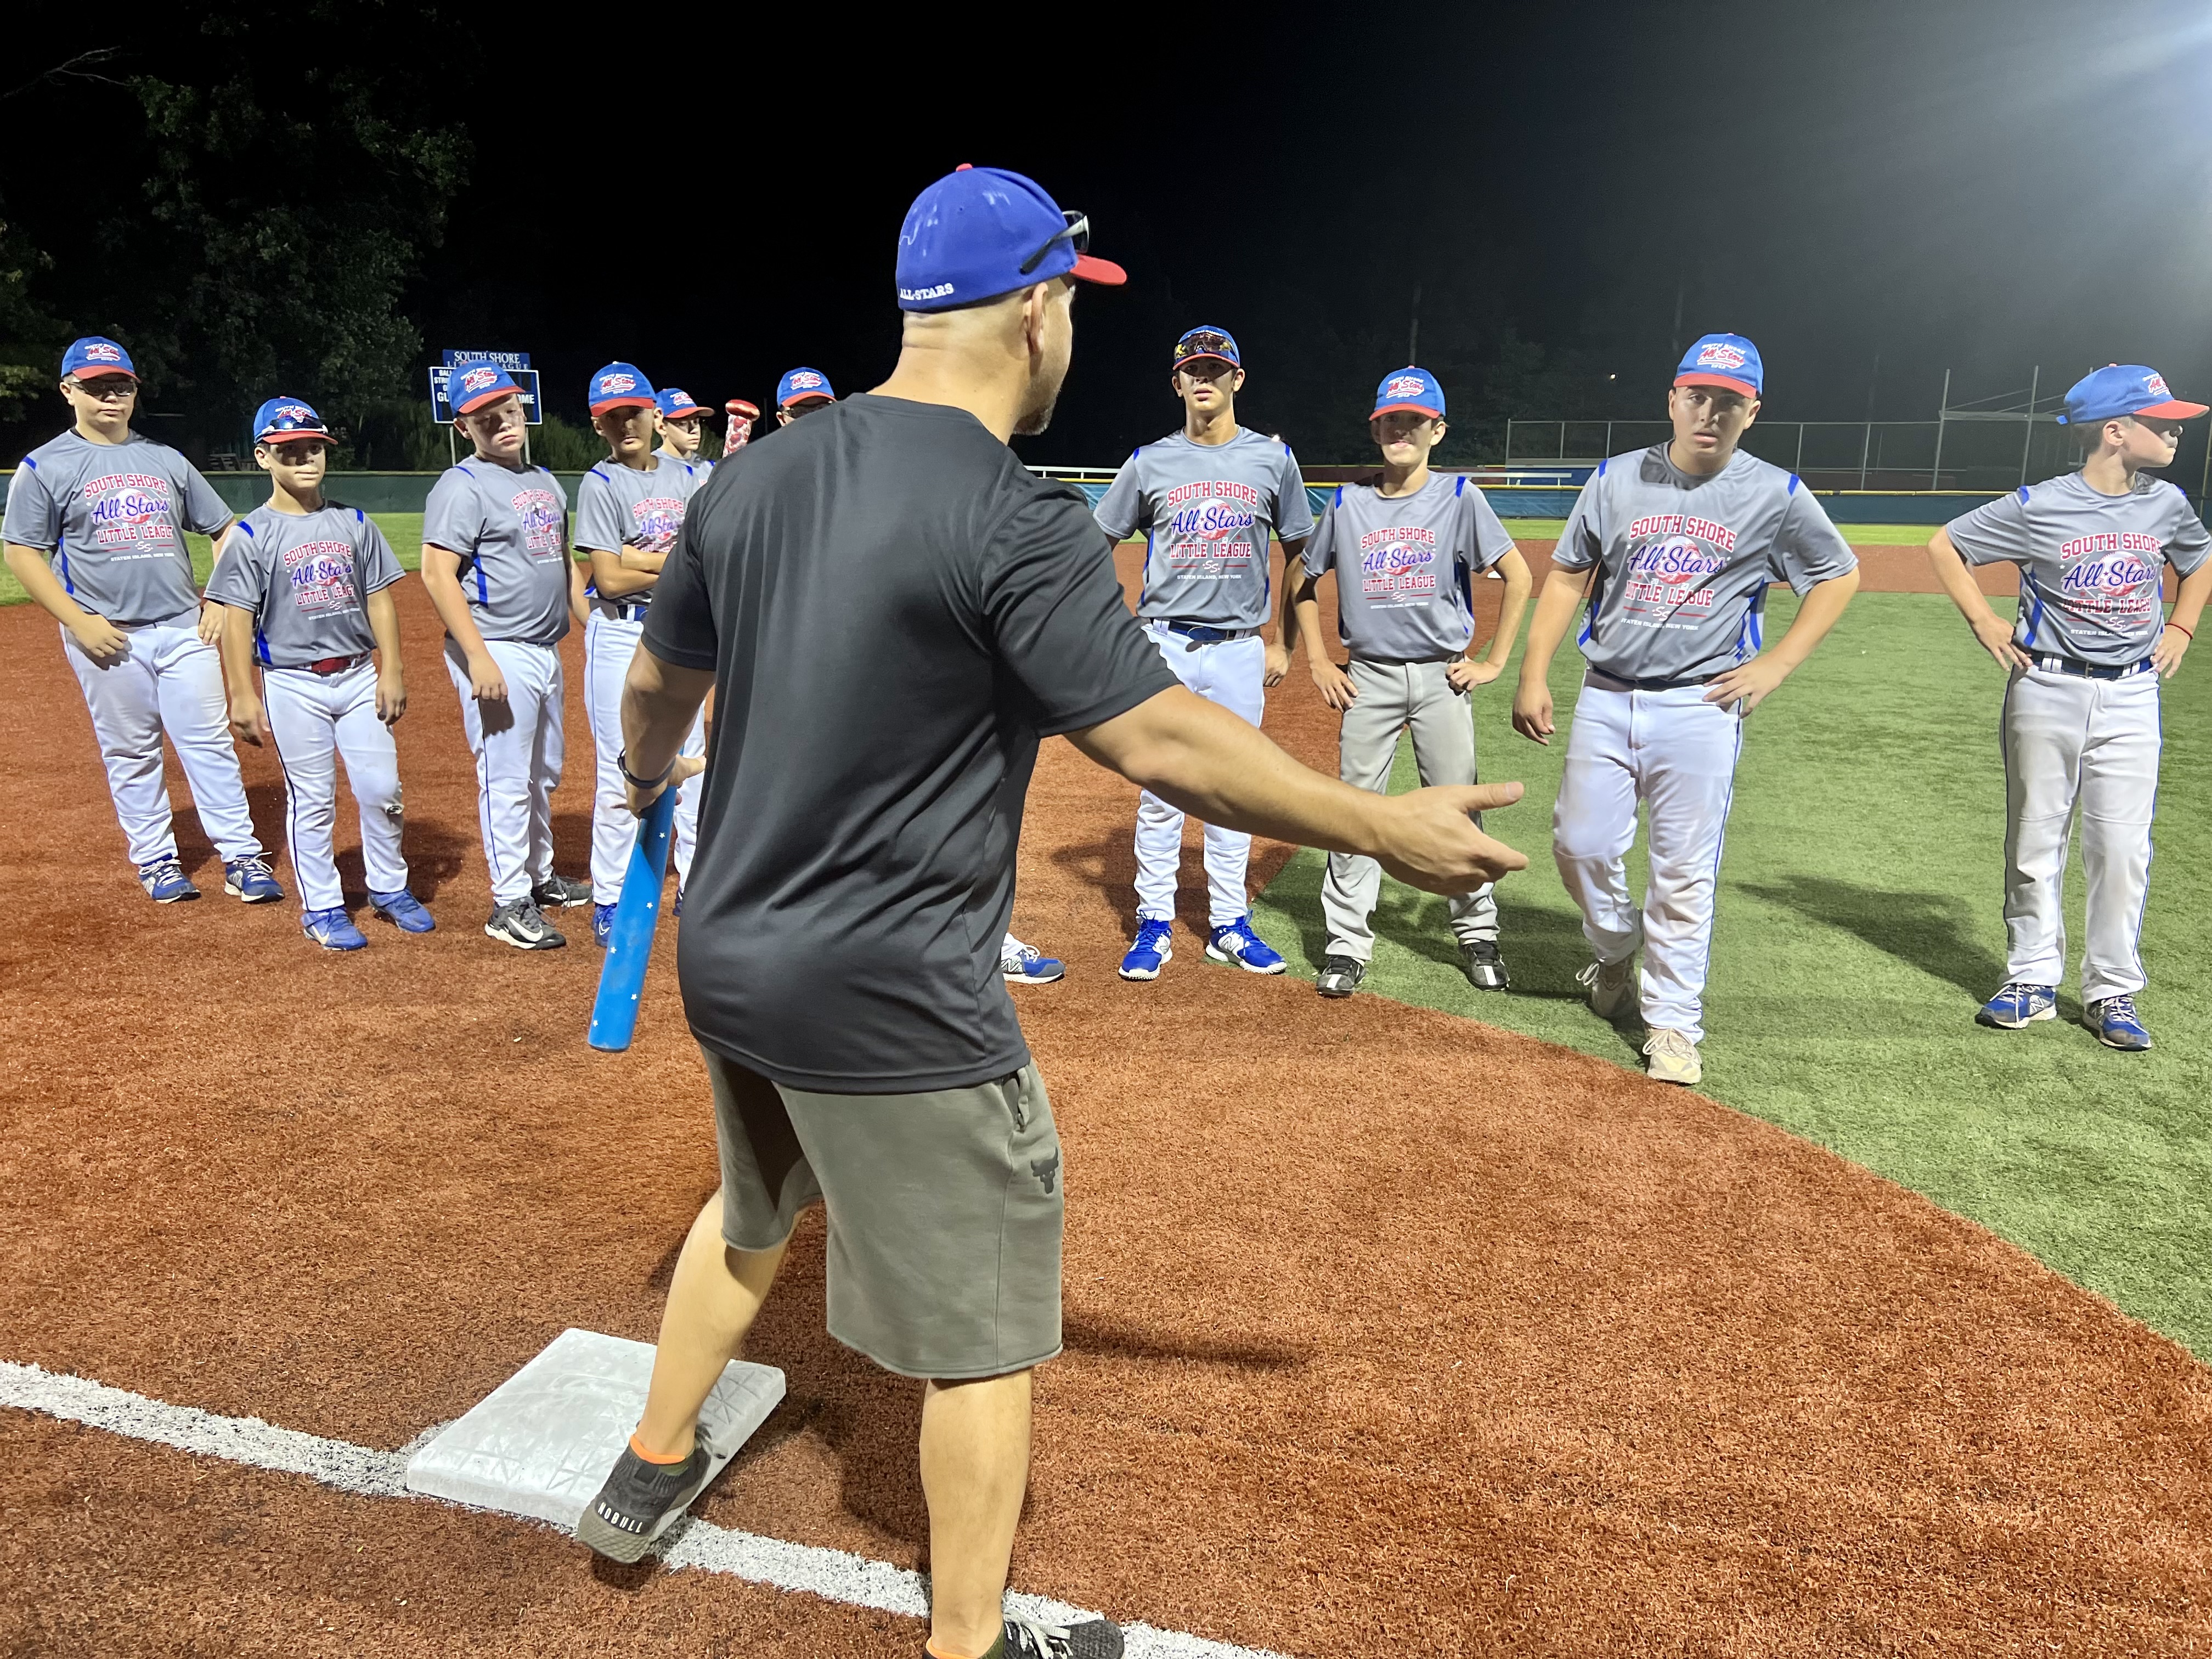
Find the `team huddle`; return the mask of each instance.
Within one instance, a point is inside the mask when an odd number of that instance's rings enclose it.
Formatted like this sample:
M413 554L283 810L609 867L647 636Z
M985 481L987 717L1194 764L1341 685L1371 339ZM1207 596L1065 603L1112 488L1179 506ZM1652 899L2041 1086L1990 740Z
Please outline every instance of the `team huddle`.
M394 726L409 705L392 589L404 572L374 520L322 493L331 435L311 405L279 396L260 406L253 435L270 499L237 519L184 456L131 429L138 378L122 345L94 336L69 347L59 379L75 426L23 459L7 497L8 565L62 628L140 885L158 903L199 896L179 860L161 769L164 734L178 753L231 895L252 904L283 898L251 822L232 738L275 749L286 780L286 832L308 939L331 951L361 949L333 855L338 761L358 803L368 911L410 933L436 925L409 887ZM1585 660L1553 820L1554 856L1592 952L1580 979L1601 1017L1640 1014L1652 1076L1694 1084L1720 860L1747 716L1820 643L1856 590L1856 559L1809 489L1739 447L1763 394L1763 362L1749 339L1722 333L1692 346L1668 392L1673 441L1599 463L1554 549L1522 652L1511 723L1540 744L1556 732L1547 671L1571 629ZM1447 428L1443 389L1414 365L1382 377L1370 416L1381 472L1328 491L1317 520L1292 447L1237 423L1242 353L1226 330L1200 326L1176 342L1170 373L1185 422L1123 464L1095 511L1106 537L1146 539L1137 617L1177 680L1254 725L1302 645L1318 696L1340 715L1340 778L1382 793L1405 731L1424 786L1476 781L1473 697L1507 669L1534 583L1529 566L1479 487L1429 464ZM2008 981L1976 1018L2006 1029L2053 1018L2064 951L2061 900L2069 830L2080 817L2089 904L2081 986L2087 1024L2112 1048L2151 1046L2133 997L2147 982L2138 949L2159 762L2159 680L2177 670L2212 585L2205 529L2178 488L2148 476L2172 460L2181 422L2204 412L2139 365L2087 376L2067 398L2084 465L1956 519L1929 543L1936 575L2006 672ZM568 497L553 473L528 463L521 388L494 362L452 370L453 415L474 452L437 479L424 511L421 570L474 763L494 939L530 951L564 945L546 911L586 905L605 945L634 839L620 714L623 681L689 507L715 474L702 451L706 406L618 362L591 377L589 413L609 452ZM1147 790L1137 807L1135 908L1121 978L1152 981L1170 963L1184 814ZM555 869L550 799L564 769L562 638L580 623L595 772L589 881ZM1207 957L1270 975L1288 966L1252 922L1247 834L1206 825ZM1329 854L1320 994L1350 996L1370 966L1381 868L1370 857ZM1495 896L1488 885L1449 897L1446 913L1469 984L1488 992L1510 987ZM836 400L826 375L801 367L778 385L781 425ZM673 837L678 914L698 835L699 777L680 791ZM1998 561L2021 568L2018 620L1996 616L1966 568ZM1056 981L1066 964L1007 933L1000 971L1012 983ZM1473 580L1503 580L1498 629L1477 657ZM1626 875L1639 805L1648 818L1649 889L1638 905ZM1784 580L1802 600L1782 639L1764 639L1766 595ZM216 543L205 592L195 592L185 531ZM1328 646L1317 595L1334 579L1343 663ZM745 445L756 410L732 399L725 459ZM2170 618L2160 586L2169 564L2182 580ZM681 752L705 753L703 715Z

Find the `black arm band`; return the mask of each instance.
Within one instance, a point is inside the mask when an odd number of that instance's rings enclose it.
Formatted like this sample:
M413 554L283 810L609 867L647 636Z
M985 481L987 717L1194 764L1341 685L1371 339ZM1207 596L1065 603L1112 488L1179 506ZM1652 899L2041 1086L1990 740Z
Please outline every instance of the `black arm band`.
M627 765L627 749L618 754L617 763L618 769L625 781L633 787L641 790L653 789L666 782L673 770L674 760L658 777L647 778L641 777L630 772Z

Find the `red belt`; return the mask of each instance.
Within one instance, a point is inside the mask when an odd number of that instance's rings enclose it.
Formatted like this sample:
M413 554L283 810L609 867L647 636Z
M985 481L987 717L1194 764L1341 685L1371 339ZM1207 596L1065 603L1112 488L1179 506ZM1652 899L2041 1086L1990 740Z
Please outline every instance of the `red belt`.
M368 653L359 653L355 655L331 657L304 664L300 665L303 670L321 677L329 677L346 671L368 659Z

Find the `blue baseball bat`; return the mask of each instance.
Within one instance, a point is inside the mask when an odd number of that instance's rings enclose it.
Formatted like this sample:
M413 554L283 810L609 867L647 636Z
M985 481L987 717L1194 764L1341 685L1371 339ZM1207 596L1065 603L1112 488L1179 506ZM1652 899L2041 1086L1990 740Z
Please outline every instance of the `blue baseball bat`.
M678 789L674 786L663 790L642 814L613 921L587 1035L589 1045L599 1051L620 1052L630 1047L637 1022L639 1004L657 927Z

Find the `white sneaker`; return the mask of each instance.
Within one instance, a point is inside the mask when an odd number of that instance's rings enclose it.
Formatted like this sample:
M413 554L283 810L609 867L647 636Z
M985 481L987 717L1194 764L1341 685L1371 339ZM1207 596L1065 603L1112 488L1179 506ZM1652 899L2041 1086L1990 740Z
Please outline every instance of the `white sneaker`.
M1577 980L1588 989L1590 1009L1600 1018L1609 1021L1616 1019L1630 1006L1637 988L1636 957L1632 954L1611 963L1594 961L1577 972Z
M1697 1044L1684 1032L1668 1028L1652 1030L1642 1049L1648 1058L1647 1073L1652 1079L1683 1085L1695 1085L1701 1080L1702 1070Z

